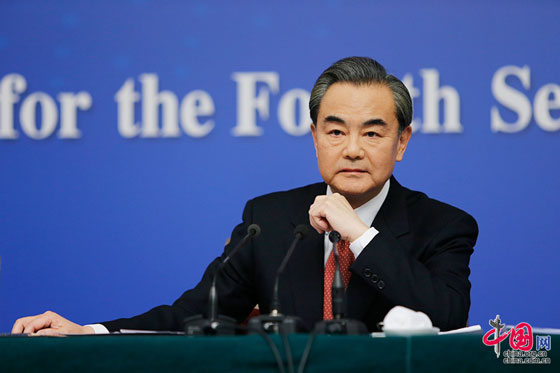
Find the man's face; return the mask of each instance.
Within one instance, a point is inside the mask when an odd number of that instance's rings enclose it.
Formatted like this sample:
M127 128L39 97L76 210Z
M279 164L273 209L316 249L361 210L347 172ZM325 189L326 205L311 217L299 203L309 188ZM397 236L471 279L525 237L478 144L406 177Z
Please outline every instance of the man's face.
M311 125L320 174L326 183L331 186L332 192L344 195L355 208L377 195L392 174L395 162L402 159L411 134L410 125L399 136L398 129L398 121L395 114L395 104L391 90L386 85L357 85L349 83L335 83L329 87L321 102L316 123Z

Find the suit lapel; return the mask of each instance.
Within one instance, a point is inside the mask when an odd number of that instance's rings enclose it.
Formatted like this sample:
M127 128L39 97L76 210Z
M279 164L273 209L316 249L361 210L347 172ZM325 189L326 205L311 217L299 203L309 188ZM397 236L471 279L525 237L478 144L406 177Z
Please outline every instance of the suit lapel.
M387 197L372 224L377 230L392 235L396 238L409 232L408 219L405 196L405 190L397 181L393 176L391 176L390 183L390 188Z

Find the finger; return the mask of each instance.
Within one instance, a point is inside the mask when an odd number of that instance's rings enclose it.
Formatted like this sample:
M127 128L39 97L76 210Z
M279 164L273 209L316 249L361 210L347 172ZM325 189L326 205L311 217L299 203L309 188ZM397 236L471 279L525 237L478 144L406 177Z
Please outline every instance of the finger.
M333 207L332 203L329 199L325 199L319 204L311 207L309 211L310 216L317 220L317 222L321 228L328 231L331 226L329 219L329 214L333 215L332 214Z
M46 313L39 316L38 316L32 320L25 326L24 333L33 333L41 329L47 328L50 327L53 322L53 317L49 314Z
M315 216L311 214L310 215L310 223L317 231L320 234L330 230L330 225L326 219L320 216Z
M332 229L331 225L330 224L326 218L320 217L321 218L317 219L317 222L319 226L323 231L324 232L331 231Z
M310 209L312 208L316 208L320 206L326 201L328 201L328 197L330 196L321 195L320 196L316 196L316 197L313 203L310 207Z
M317 223L315 218L310 209L309 214L309 220L310 224L319 234L323 233L322 229L321 228Z
M310 223L313 228L317 231L317 233L321 234L325 232L324 231L315 225L311 219L310 218Z
M309 221L311 226L320 234L322 233L321 229L316 224L313 219L312 215L309 215Z
M319 195L315 197L314 204L320 203L324 200L328 198L328 196L324 195Z
M11 333L16 334L20 334L22 333L24 329L26 324L33 318L37 316L30 316L28 317L21 318L17 320L16 321L13 326Z
M347 209L353 210L353 209L347 199L343 196L340 194L336 193L331 196L332 198L329 200L333 203L333 207L335 207L335 206L340 209L344 209L349 210Z
M65 331L61 329L45 328L47 329L42 329L31 335L36 336L64 336Z

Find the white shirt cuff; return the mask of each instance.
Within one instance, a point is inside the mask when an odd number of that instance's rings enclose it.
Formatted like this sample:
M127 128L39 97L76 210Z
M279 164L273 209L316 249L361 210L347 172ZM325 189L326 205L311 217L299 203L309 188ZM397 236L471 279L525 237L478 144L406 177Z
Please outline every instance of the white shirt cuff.
M109 330L103 325L101 324L89 324L83 326L88 326L92 328L93 329L95 334L110 334Z
M377 229L372 227L363 233L363 234L350 244L350 249L353 253L356 259L366 246L372 241L375 236L379 233Z

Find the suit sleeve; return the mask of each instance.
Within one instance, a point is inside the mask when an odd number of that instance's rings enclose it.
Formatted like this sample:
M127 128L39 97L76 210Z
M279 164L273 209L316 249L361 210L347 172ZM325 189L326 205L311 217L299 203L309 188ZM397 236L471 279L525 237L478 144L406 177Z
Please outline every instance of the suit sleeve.
M250 200L245 207L243 214L243 222L234 228L230 238L230 242L225 248L221 258L216 258L206 269L200 282L192 289L185 292L171 305L164 305L156 307L142 314L129 318L123 318L101 323L111 332L125 329L180 331L184 330L184 318L200 314L206 316L208 305L208 295L214 274L219 267L222 261L247 232L247 227L252 223L252 205ZM218 312L234 318L239 322L243 321L256 304L252 277L253 279L252 248L250 241L235 254L219 272L216 281L218 296Z
M476 221L468 214L461 212L428 239L425 247L405 249L393 235L382 231L368 244L362 253L356 260L354 268L355 273L368 283L372 290L392 304L404 306L427 314L434 325L443 330L455 329L466 326L470 304L469 262L478 233Z

